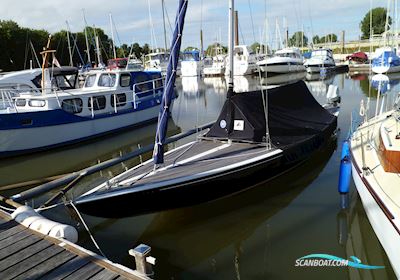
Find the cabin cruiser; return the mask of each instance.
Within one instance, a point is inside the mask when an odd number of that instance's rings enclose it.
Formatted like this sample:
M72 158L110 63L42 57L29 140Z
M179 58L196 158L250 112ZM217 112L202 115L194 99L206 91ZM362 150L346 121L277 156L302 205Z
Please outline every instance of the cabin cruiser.
M144 64L145 66L145 70L154 71L160 71L163 73L165 73L167 69L168 61L170 54L167 52L161 51L157 51L159 52L150 53L146 55L145 56Z
M234 47L234 71L233 71L235 76L239 76L250 75L256 72L257 68L257 56L251 49L251 48L245 45L239 45ZM225 75L229 75L229 57L227 57Z
M262 72L275 73L280 74L305 71L305 66L303 65L304 61L300 51L298 48L286 48L281 50L276 51L273 57L269 57L257 62L257 64Z
M371 68L374 73L381 74L395 72L399 72L400 70L400 58L397 54L395 48L387 47L382 47L384 48L380 48L376 49L373 55L372 60L372 64Z
M223 76L225 72L226 66L225 68L226 54L223 53L223 51L222 47L216 47L215 50L215 55L211 58L207 58L204 60L203 73L204 76Z
M311 54L311 57L305 61L304 66L305 66L308 73L318 73L323 69L328 70L326 71L334 70L336 66L335 62L333 58L333 54L331 49L316 49L318 50L313 50Z
M181 68L181 76L184 77L189 77L200 76L201 73L202 63L200 59L200 52L197 50L193 50L191 51L186 51L182 53Z
M0 157L11 156L43 150L54 147L75 143L105 134L114 132L129 127L140 126L157 119L163 88L163 82L160 72L131 71L118 69L90 71L87 75L82 88L76 88L78 71L64 72L64 76L56 73L63 72L55 67L53 71L46 67L43 72L39 71L27 71L20 73L20 84L15 77L7 75L0 78L0 120Z

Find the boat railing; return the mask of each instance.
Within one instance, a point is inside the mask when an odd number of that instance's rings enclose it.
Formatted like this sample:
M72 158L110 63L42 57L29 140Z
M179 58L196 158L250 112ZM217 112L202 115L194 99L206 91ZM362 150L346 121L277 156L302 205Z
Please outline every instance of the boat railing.
M155 79L141 82L140 82L133 84L132 89L132 100L134 108L136 109L138 104L140 103L142 98L145 98L151 95L154 97L161 91L163 90L164 86L164 79L163 77Z
M0 111L3 110L12 111L16 111L15 101L14 98L18 96L19 96L19 94L18 90L10 88L9 89L5 88L1 88L0 91Z

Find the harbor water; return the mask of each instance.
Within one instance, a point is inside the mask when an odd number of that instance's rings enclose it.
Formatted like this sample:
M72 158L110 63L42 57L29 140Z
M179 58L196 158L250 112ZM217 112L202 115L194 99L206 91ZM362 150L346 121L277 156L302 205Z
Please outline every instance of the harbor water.
M377 111L389 109L400 89L400 76L390 76L388 82L366 75L350 76L347 72L322 78L318 75L302 77L315 98L322 104L326 102L326 94L330 84L336 85L342 98L337 135L307 162L272 181L261 183L246 191L214 201L194 206L120 219L107 219L82 215L91 233L105 255L113 261L134 268L134 260L127 251L142 243L152 246L152 254L157 260L154 269L156 279L396 279L390 263L368 220L353 182L346 200L348 207L341 207L341 198L337 190L340 161L341 144L348 136L351 120L359 116L360 101L369 99L370 114L374 114L378 87L384 93L385 103ZM25 188L3 188L11 185L65 174L129 152L154 142L156 124L148 126L65 148L0 160L0 194L8 196L17 193ZM226 97L226 80L222 78L179 78L176 83L177 98L174 103L168 130L170 136L215 120L218 116ZM93 251L97 250L83 224L73 209L61 206L42 212L46 217L75 226L79 231L79 244ZM72 198L103 181L148 158L152 155L147 154L89 176L78 183L66 199ZM384 266L384 269L363 269L346 266L312 266L300 265L299 259L310 254L326 254L350 261L353 255L364 264L372 266ZM249 91L299 77L291 75L260 79L256 77L245 77L235 78L235 91ZM29 202L34 206L38 206L56 193L56 190ZM169 148L185 143L196 136L192 136L169 146Z

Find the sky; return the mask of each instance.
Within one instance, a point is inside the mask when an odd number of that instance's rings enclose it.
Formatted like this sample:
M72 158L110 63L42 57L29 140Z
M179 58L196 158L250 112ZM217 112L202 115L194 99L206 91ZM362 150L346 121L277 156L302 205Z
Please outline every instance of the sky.
M115 27L114 32L116 46L123 43L130 44L136 41L140 44L148 43L154 47L164 47L164 37L161 0L71 0L67 1L55 0L1 0L0 20L15 20L20 26L46 30L53 33L66 28L68 22L72 32L82 31L85 25L83 17L84 13L88 25L102 28L111 38L110 15L111 13ZM363 0L235 0L235 8L239 15L239 29L240 43L250 45L255 41L267 41L271 44L276 44L277 25L283 39L285 26L288 26L290 36L296 31L304 30L305 35L311 39L314 35L323 36L329 33L336 33L339 39L342 29L346 32L346 40L356 40L361 35L359 25L362 19L370 9L371 1ZM202 28L205 47L214 42L218 41L227 46L228 34L228 0L189 0L182 45L184 49L186 46L200 47L200 32ZM177 7L179 0L165 0L167 28L167 41L169 46L170 37ZM386 7L387 0L372 0L372 7Z

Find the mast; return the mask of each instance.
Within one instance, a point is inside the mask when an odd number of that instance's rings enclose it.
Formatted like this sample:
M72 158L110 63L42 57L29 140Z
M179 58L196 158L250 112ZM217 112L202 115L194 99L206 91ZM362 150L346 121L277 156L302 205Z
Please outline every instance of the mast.
M87 23L85 15L85 11L83 8L82 12L83 10L83 14L85 25L85 30L84 28L85 33L86 49L88 59L88 63L89 63L91 67L91 65L92 61L91 63L90 50L88 41L87 30Z
M167 52L167 39L166 32L165 17L165 0L162 0L162 8L163 22L164 36L164 40L165 52Z
M114 35L112 21L112 15L110 12L109 17L111 30L112 42L112 47L113 51L114 59L116 59L116 50L115 46Z
M234 87L233 83L234 69L234 54L233 56L234 48L234 2L233 0L229 0L229 38L228 42L229 64L229 70L228 91L228 98L233 93L233 89Z
M70 64L71 68L73 66L73 62L71 48L70 38L69 34L68 21L66 21L67 27L67 39L69 54L70 60Z
M184 25L184 21L188 3L188 0L180 0L175 23L175 28L171 44L171 53L169 57L167 71L164 86L164 90L159 112L157 129L153 154L153 160L155 167L160 164L164 163L164 146L168 125L168 121L170 113L169 109L174 92L174 87L179 56L182 38L182 33Z
M99 67L102 63L101 55L101 51L99 42L99 38L96 32L95 26L93 26L94 33L95 37L96 50L97 58L97 66Z

